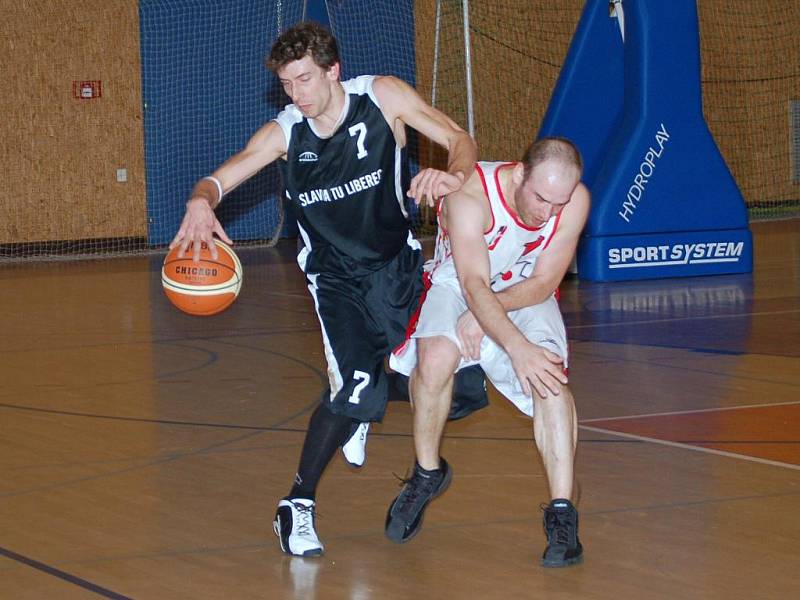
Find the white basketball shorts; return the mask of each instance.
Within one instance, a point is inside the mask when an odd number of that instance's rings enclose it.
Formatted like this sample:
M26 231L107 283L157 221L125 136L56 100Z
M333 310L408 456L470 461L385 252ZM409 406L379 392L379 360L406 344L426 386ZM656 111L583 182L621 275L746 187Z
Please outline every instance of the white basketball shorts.
M457 319L468 309L457 283L453 284L443 283L434 284L428 291L421 309L417 326L409 340L393 352L390 358L390 366L395 370L408 376L417 364L416 338L443 336L451 340L460 350L461 346L456 333ZM562 316L556 298L552 296L540 304L510 312L508 316L530 342L541 346L563 357L566 370L568 357L566 335ZM525 395L508 356L505 351L486 335L481 344L479 361L468 361L462 358L457 370L479 363L495 388L527 415L533 416L533 399Z

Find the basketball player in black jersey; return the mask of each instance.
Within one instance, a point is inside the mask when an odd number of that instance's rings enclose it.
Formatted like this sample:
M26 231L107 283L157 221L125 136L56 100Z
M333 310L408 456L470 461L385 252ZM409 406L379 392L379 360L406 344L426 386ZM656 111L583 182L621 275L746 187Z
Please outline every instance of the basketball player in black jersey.
M298 258L317 308L328 365L330 388L311 417L294 484L288 496L279 502L274 527L284 553L303 556L321 555L324 550L315 530L315 492L322 472L340 446L349 462L359 466L364 460L364 442L369 422L382 420L387 401L388 388L384 359L393 348L404 341L406 328L422 293L420 244L410 235L402 178L402 156L407 124L449 151L448 170L423 169L411 180L407 196L432 204L434 199L458 190L472 170L477 157L474 141L447 116L426 104L410 86L395 77L365 76L341 82L337 42L325 28L312 23L301 23L280 36L267 59L267 66L276 73L292 103L254 135L243 150L225 161L213 174L200 180L193 190L183 221L171 245L198 256L203 242L215 253L212 235L231 242L213 213L225 194L278 158L291 211L298 221L303 246ZM482 378L478 396L485 395Z

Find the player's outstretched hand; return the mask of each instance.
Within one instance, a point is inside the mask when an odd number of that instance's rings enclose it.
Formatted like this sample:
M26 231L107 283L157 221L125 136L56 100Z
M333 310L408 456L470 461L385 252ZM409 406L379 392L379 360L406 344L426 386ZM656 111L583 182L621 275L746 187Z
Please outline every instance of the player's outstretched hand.
M228 237L217 218L213 210L204 198L193 198L187 204L187 209L179 230L169 246L170 250L180 244L179 257L183 257L188 249L192 249L194 262L199 262L202 245L204 242L211 252L212 258L216 260L218 256L216 245L213 241L214 234L227 243L232 244L232 240Z
M428 206L433 207L437 199L460 189L464 181L464 175L461 173L453 174L443 171L431 168L424 168L411 181L407 196L415 199L416 205L426 202Z
M480 360L480 350L481 342L485 334L482 328L470 310L466 310L459 318L456 327L456 333L461 345L461 349L462 357L467 360Z
M559 395L561 386L567 384L568 380L564 370L563 360L560 356L539 345L526 342L519 348L509 352L515 372L526 395L531 396L534 389L541 398L551 395Z

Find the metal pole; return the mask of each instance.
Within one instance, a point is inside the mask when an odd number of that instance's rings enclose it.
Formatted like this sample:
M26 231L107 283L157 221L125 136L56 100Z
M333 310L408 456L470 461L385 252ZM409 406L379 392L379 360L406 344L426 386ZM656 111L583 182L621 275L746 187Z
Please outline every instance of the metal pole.
M440 37L441 17L441 0L436 0L435 28L434 47L433 69L432 80L431 104L434 108L436 105L437 81L439 56Z
M472 77L471 52L469 18L469 0L463 0L462 6L463 10L464 35L465 55L466 84L467 92L467 108L468 132L474 139L474 115L473 100Z
M436 0L435 30L434 45L433 71L432 76L431 106L436 107L436 102L438 77L438 70L440 43L441 13L441 0ZM428 166L431 166L433 162L433 142L428 142Z

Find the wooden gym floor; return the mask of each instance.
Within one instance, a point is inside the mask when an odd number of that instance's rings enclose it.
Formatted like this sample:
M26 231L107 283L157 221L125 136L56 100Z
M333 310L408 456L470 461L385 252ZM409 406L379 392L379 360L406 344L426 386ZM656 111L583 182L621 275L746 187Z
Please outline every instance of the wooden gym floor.
M547 499L546 481L532 441L530 422L492 391L490 408L448 427L443 451L456 473L450 491L430 505L422 532L410 543L397 547L383 537L384 513L412 459L409 404L392 401L385 421L370 434L366 467L353 471L337 455L320 488L318 529L328 552L319 560L283 557L270 527L276 504L292 481L308 417L323 387L325 367L316 317L288 241L273 249L241 249L245 273L242 295L230 309L217 317L195 318L177 313L160 292L160 256L0 265L0 374L0 599L136 598L141 599L392 599L397 598L776 599L797 596L800 581L800 220L755 224L756 266L754 274L597 285L568 279L562 287L562 304L572 343L571 378L581 422L577 470L584 565L562 570L544 570L537 565L544 544L539 504Z

